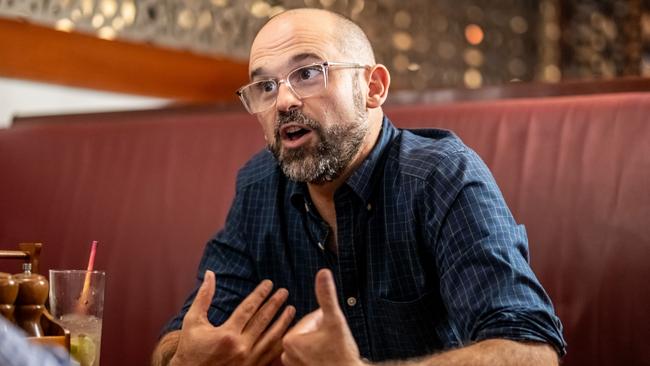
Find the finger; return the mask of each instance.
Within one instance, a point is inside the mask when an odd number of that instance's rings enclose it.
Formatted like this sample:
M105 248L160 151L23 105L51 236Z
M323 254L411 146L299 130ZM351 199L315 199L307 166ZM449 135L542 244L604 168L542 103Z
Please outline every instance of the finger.
M318 303L323 310L323 315L326 316L340 313L335 283L331 271L328 269L321 269L316 276L315 290Z
M264 366L280 356L283 350L282 343L282 337L291 323L295 315L295 308L292 306L287 306L280 317L264 335L255 347L256 351L263 352L259 364Z
M304 334L315 331L318 329L322 321L323 312L321 308L320 308L303 317L289 332L289 334Z
M283 335L285 334L295 315L295 308L292 306L287 306L281 315L276 321L264 334L256 345L255 348L263 349L273 342L280 341Z
M282 363L286 366L300 365L304 365L309 364L301 361L305 353L309 354L309 350L306 350L304 342L310 342L310 340L306 340L304 336L290 335L286 335L282 341L283 351L281 357Z
M215 291L215 276L212 271L206 270L203 281L198 291L192 304L185 317L184 322L187 321L191 323L195 322L199 322L203 320L207 320L207 313L213 298Z
M286 300L288 296L288 291L285 289L279 289L271 298L267 300L248 323L242 333L252 342L255 342L271 322L278 310Z
M270 362L267 366L285 366L287 365L283 365L282 361L280 356L278 356Z
M281 356L281 361L284 366L289 366L292 364L289 355L285 352L283 352Z
M279 360L283 350L281 342L276 342L269 350L260 357L256 365L265 365L269 366L278 364ZM276 363L273 362L276 361Z
M297 358L295 355L295 351L286 346L286 342L283 342L283 351L281 355L281 361L284 366L291 366L298 365Z
M270 280L264 280L239 304L227 321L225 325L233 327L236 331L241 333L245 326L257 311L260 306L265 300L271 292L273 285Z

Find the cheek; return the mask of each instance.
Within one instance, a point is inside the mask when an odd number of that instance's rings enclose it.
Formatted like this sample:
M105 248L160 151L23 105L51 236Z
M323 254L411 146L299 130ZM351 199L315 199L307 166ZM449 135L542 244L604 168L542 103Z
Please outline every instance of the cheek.
M343 122L348 122L355 114L355 96L354 89L352 86L352 80L346 80L340 82L346 87L340 87L333 90L330 99L331 106L328 108L332 117L340 120Z
M345 93L341 93L336 90L332 90L328 89L329 93L325 94L319 98L310 99L309 111L307 111L308 106L304 106L305 114L320 122L323 127L327 127L333 124L337 124L346 119L347 115L348 102L346 98Z
M332 124L349 123L353 115L352 103L351 99L347 96L339 94L328 101L328 104L324 107L322 111L324 119L324 122L330 125Z
M271 116L258 116L258 121L262 128L265 140L268 144L274 142L275 138L275 119Z

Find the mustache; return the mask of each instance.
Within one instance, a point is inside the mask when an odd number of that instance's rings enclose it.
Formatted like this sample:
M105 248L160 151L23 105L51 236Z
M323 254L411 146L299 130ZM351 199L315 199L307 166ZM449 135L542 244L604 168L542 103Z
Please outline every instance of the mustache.
M282 111L277 113L278 115L275 130L276 136L279 136L279 132L281 127L289 123L297 123L305 126L311 129L316 131L320 131L321 127L319 123L315 120L310 118L305 115L298 109L294 109L287 112Z

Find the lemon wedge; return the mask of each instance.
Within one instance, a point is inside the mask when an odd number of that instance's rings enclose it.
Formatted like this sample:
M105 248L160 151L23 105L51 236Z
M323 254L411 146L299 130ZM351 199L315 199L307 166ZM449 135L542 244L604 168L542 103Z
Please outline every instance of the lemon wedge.
M84 334L81 334L76 336L71 337L70 344L70 352L72 356L80 363L80 366L92 366L95 360L96 354L96 346L92 339Z

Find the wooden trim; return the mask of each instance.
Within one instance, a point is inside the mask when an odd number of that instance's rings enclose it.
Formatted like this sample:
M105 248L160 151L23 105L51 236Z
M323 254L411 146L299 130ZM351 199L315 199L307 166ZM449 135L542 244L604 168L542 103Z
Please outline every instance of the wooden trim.
M173 99L182 103L208 103L221 102L238 104L234 92L238 87L248 82L247 67L245 62L203 56L185 52L160 48L145 44L137 44L121 41L108 41L84 34L62 32L20 21L0 18L0 76L38 81L79 87ZM640 91L650 91L650 79L637 77L592 81L567 81L555 84L533 83L514 83L471 90L462 88L418 91L397 90L390 93L388 104L427 103L447 103L451 102L485 100Z
M127 122L131 123L135 120L150 120L160 118L171 118L174 116L181 118L194 115L219 114L224 113L247 114L243 105L238 101L234 102L222 103L195 103L173 104L159 108L151 109L144 109L128 111L116 111L80 113L52 115L40 115L34 116L14 117L11 128L16 128L45 123L49 124L60 123L72 123L105 122L116 123Z
M145 44L137 44L121 41L110 41L83 34L63 32L19 21L0 18L0 77L26 79L85 88L173 99L186 102L236 101L234 91L248 81L247 63L198 55L187 52L164 49Z

